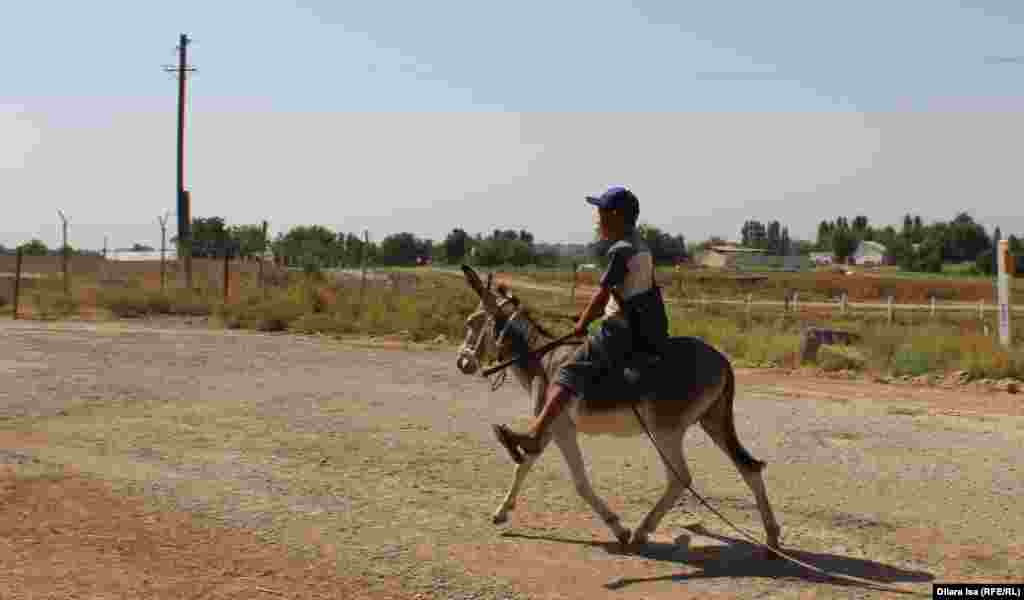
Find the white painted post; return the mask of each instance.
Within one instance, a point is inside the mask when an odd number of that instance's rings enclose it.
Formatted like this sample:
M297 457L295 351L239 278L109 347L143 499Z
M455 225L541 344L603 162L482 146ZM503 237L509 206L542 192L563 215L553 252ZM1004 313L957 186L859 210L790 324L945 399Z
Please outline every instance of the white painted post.
M1009 280L1011 268L1009 262L1012 258L1009 253L1008 240L999 240L997 245L999 258L998 263L998 301L999 323L999 334L1001 345L1008 347L1011 341L1009 311Z
M930 299L930 314L933 319L935 317L936 309L936 301L934 296L933 295Z
M752 301L752 294L748 293L746 299L746 307L745 307L747 319L749 320L751 315Z
M798 291L794 291L793 296L793 309L794 313L798 312L798 299L799 295Z
M979 320L984 321L984 299L980 299L982 300L979 300Z
M844 291L842 294L840 303L841 307L841 314L846 315L848 308L848 294Z
M893 296L889 294L887 302L887 311L888 323L890 326L893 322Z

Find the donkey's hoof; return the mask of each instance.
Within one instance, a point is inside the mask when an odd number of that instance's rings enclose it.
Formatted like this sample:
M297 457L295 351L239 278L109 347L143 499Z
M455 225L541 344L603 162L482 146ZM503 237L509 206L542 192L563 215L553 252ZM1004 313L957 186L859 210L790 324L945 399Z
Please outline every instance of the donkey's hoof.
M649 534L639 528L634 534L632 539L632 543L639 546L642 546L647 544L649 540Z
M509 518L507 513L498 513L492 516L492 523L495 525L501 525L508 522Z

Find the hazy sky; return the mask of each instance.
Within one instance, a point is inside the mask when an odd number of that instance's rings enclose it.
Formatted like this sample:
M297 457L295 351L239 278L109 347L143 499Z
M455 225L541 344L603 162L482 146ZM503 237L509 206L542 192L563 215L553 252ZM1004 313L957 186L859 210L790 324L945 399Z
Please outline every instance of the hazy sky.
M641 219L697 242L713 234L735 239L745 218L780 219L795 237L813 237L819 220L865 213L875 223L897 223L906 211L944 220L965 209L991 227L1024 234L1019 158L1024 131L1024 4L1017 2L890 1L492 2L175 1L6 2L0 49L5 59L0 97L0 244L12 246L34 237L58 244L58 208L71 216L71 245L99 249L106 233L113 247L159 242L158 214L175 206L176 83L160 66L174 62L179 33L194 37L189 58L200 70L190 81L186 176L196 216L224 216L231 224L270 220L272 233L310 222L349 232L368 227L375 240L401 230L440 240L456 225L474 233L500 228L530 229L542 241L589 241L593 216L582 198L615 183L631 186L641 199Z

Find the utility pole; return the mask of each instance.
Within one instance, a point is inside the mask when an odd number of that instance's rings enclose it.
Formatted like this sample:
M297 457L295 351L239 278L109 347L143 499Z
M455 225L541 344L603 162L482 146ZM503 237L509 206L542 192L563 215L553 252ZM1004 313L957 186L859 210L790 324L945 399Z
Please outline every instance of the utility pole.
M62 253L62 269L65 295L70 297L70 288L68 263L69 259L69 249L67 241L68 224L68 220L65 215L61 210L57 210L58 214L62 221L63 238Z
M163 69L167 72L176 74L178 78L177 166L176 192L178 223L178 256L184 262L186 278L188 289L192 290L191 235L191 222L190 195L184 188L184 142L185 120L186 86L188 74L197 70L187 64L187 47L191 41L186 34L181 34L178 47L179 60L177 66L164 65Z

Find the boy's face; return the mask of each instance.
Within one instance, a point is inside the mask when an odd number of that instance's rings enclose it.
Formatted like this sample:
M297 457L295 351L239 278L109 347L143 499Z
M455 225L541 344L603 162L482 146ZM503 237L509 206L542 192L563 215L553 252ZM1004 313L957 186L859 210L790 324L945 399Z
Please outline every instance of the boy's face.
M624 220L619 211L599 208L596 213L595 220L600 237L604 240L615 240L621 238L624 234Z

